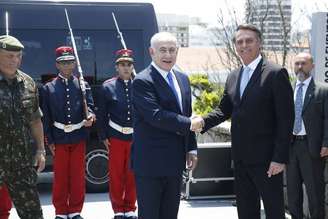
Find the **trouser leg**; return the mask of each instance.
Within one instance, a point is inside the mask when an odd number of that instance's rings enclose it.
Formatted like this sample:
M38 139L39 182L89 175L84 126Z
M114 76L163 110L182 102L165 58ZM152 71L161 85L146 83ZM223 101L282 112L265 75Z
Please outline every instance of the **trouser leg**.
M56 211L56 215L68 215L68 211L69 183L69 145L63 144L59 144L55 146L55 153L53 163L54 176L53 185L52 201Z
M5 182L7 186L10 196L16 208L16 210L20 218L25 219L43 219L41 206L37 189L36 185L37 179L37 175L36 170L32 167L28 167L13 171L7 178Z
M4 185L3 184L0 188L0 219L8 219L9 217L10 211L12 207L12 203L10 197L7 187Z
M76 144L72 144L70 148L69 171L69 201L68 213L80 213L83 207L85 196L85 148L86 144L85 141L82 141Z

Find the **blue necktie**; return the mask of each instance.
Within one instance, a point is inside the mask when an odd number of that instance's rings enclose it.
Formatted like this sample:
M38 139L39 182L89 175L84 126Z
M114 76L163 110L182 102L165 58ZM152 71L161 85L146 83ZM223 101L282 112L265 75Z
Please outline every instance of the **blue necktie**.
M179 98L177 92L177 90L176 90L174 85L173 76L171 72L172 71L168 72L167 77L169 84L169 85L175 96L178 104L180 107L180 103Z
M298 89L296 94L295 105L295 116L294 127L293 132L296 134L300 132L302 127L302 118L303 100L303 88L304 83L300 83L298 86Z
M245 66L244 70L243 68L242 76L240 84L240 97L244 96L243 95L243 93L246 87L249 80L249 74L251 70L252 69L247 66Z

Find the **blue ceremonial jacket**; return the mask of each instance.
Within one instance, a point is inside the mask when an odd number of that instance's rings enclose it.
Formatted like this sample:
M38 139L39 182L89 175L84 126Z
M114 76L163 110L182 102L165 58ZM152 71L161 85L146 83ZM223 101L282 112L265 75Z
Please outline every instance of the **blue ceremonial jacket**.
M96 113L97 115L97 121L98 133L101 140L104 140L110 137L114 137L123 140L132 140L132 134L124 134L116 130L109 126L109 120L123 127L132 127L131 90L131 86L132 80L127 80L125 81L118 77L115 77L104 82L98 94L97 99L98 109Z
M75 124L79 123L84 119L81 90L79 86L79 82L77 77L73 76L69 79L66 79L59 75L58 77L44 85L41 92L42 98L42 109L44 114L43 119L44 133L47 138L48 144L71 144L76 143L87 138L87 130L84 126L80 129L67 133L53 125L55 121L64 124ZM86 85L87 103L89 112L93 114L93 108L94 104L91 92L91 88L86 81Z

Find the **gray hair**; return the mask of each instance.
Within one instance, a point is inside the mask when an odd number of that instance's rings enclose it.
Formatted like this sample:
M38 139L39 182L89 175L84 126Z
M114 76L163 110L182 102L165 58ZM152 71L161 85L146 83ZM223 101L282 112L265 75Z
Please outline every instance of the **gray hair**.
M155 48L155 45L160 42L173 42L176 46L177 48L178 46L178 42L176 37L170 33L168 32L160 32L155 34L154 34L151 39L150 43L150 47L153 48Z

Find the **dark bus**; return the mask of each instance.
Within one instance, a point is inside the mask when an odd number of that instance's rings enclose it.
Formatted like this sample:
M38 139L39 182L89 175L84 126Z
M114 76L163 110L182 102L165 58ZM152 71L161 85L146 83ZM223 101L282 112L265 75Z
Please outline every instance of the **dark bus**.
M66 8L68 12L76 43L79 57L85 78L92 87L95 103L97 106L97 88L105 80L114 76L115 72L114 63L115 51L122 47L112 16L113 11L127 46L134 51L135 65L136 72L140 71L150 63L150 57L148 53L149 42L152 35L158 31L155 13L152 4L146 3L122 3L86 1L55 1L6 0L0 2L0 35L6 33L5 11L9 13L9 34L18 38L25 46L22 65L20 69L32 76L39 86L55 77L57 73L55 66L55 48L62 45L72 45L64 10ZM90 137L87 144L86 163L86 182L88 191L99 192L108 189L108 173L107 166L108 154L105 148L99 140L95 128L90 131ZM46 171L52 172L52 157L47 155L47 166Z

